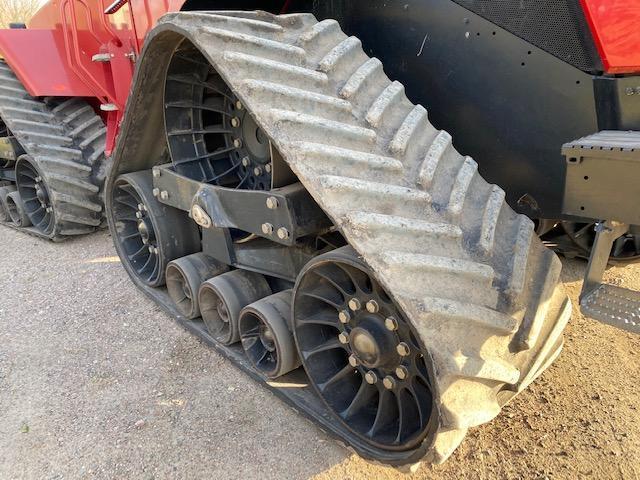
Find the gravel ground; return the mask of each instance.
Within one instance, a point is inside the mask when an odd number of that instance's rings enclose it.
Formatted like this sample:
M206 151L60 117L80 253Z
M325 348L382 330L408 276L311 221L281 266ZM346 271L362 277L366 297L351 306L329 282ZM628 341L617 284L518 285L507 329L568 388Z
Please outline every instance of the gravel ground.
M0 257L0 407L0 479L103 478L107 479L222 478L350 478L640 478L640 400L638 396L640 339L586 319L576 312L567 330L565 349L558 361L527 391L515 399L494 422L474 430L445 466L425 466L412 476L365 462L336 443L179 326L134 288L115 256L109 236L105 232L59 244L46 243L6 228L0 228L0 243L5 254ZM564 281L573 300L577 297L585 263L565 259ZM640 266L610 269L610 281L640 290Z

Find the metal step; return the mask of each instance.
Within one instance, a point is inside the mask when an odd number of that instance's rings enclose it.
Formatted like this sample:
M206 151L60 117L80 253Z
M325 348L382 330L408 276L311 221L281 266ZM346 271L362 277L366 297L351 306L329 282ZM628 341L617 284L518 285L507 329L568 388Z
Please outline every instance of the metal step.
M592 292L581 300L581 310L585 315L602 322L640 335L640 292L612 285L602 284Z

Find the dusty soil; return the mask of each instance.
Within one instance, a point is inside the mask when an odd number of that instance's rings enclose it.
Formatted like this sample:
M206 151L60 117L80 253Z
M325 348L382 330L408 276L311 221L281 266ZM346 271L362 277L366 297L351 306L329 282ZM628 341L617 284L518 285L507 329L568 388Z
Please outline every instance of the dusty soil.
M495 421L474 430L444 466L424 466L412 476L367 463L343 448L181 328L133 287L114 254L110 238L105 232L55 245L0 227L0 343L0 479L118 478L123 479L184 478L322 478L426 478L430 479L489 478L614 478L635 479L640 477L640 364L640 338L588 320L575 312L566 333L565 350L559 359L533 386L509 404ZM574 302L579 292L584 262L564 259L564 282ZM610 269L610 281L640 290L640 266Z

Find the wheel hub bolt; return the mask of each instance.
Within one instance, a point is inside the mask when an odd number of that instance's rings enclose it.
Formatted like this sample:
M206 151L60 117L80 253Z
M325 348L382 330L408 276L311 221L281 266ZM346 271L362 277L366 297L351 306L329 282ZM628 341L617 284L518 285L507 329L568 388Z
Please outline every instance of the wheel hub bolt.
M375 300L371 300L366 303L366 308L369 313L377 313L379 310L379 305Z
M260 167L255 167L254 170L254 174L255 176L259 176L262 175L262 168Z
M378 381L377 375L372 371L368 371L365 375L365 381L369 384L373 385L374 384Z
M246 167L250 165L251 162L249 157L248 156L244 156L242 160L242 165Z
M396 380L391 376L386 376L383 380L383 384L385 388L389 390L393 389L396 385Z
M236 101L235 106L237 110L241 110L243 109L243 105L241 101L237 100L239 101Z
M143 215L142 216L142 212L138 211L137 211L135 215L137 217L135 218L141 219Z
M396 368L395 372L397 377L402 380L406 379L408 376L408 369L404 366L400 366Z
M39 176L38 175L35 179L35 183L36 182L38 183L42 181L42 178Z
M359 299L355 298L353 298L349 300L348 304L349 308L353 311L357 311L361 309L362 307L362 305Z
M385 319L385 326L388 330L393 331L397 330L398 328L398 323L396 319L392 317L389 317Z
M234 139L233 144L235 148L240 148L242 145L242 140L238 138L239 139Z
M358 366L359 364L358 358L354 355L350 355L349 360L349 364L354 368Z
M282 240L285 240L289 238L290 234L288 230L286 228L282 227L278 229L277 234L278 238Z
M239 118L235 117L231 119L231 123L232 127L236 128L240 126L240 122Z
M139 205L138 203L138 209L139 211L143 211L145 209L144 204L140 203Z
M268 209L277 209L279 205L279 202L277 198L272 196L270 197L268 197L266 201L266 205Z
M338 335L338 339L341 344L348 344L349 342L349 337L348 333L344 332L343 332Z
M272 167L270 163L265 165L265 171L268 173L270 173L272 169Z
M264 223L261 227L263 233L267 235L271 235L273 232L274 228L272 224L268 223Z
M169 198L169 194L168 191L161 191L160 194L160 198L163 200L167 200Z
M343 311L340 311L338 316L341 323L345 324L349 322L351 318L349 311L345 310L341 310Z
M52 207L47 207L46 210L46 212L51 213L53 211Z
M406 343L402 342L397 345L396 349L398 354L402 356L407 356L410 354L410 350L408 345Z

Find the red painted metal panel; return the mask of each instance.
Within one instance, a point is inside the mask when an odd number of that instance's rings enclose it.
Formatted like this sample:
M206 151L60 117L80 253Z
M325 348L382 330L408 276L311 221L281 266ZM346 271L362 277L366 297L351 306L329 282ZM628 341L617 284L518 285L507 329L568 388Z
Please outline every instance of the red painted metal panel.
M60 31L48 30L0 30L0 51L30 94L34 96L77 96L81 97L94 96L90 88L76 75L68 69L67 65L63 39Z
M593 36L602 59L606 72L614 74L621 73L640 73L640 0L581 0L586 16L591 28Z

